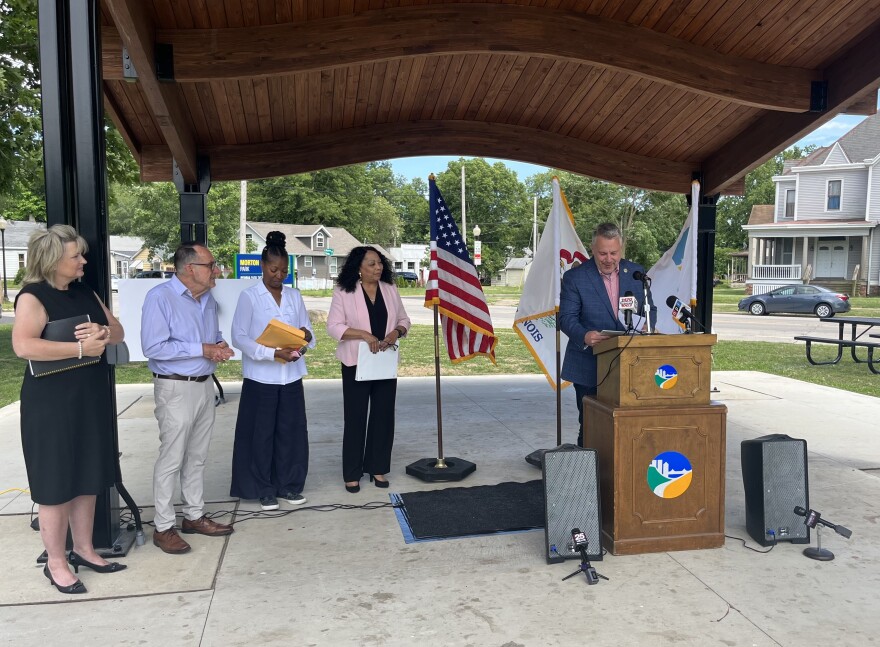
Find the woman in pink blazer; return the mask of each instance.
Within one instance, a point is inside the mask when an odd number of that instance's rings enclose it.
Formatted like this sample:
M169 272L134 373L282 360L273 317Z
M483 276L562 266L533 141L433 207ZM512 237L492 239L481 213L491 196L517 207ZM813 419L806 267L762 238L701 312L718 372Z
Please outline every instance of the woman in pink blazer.
M327 333L339 342L335 356L341 361L344 406L343 475L346 491L353 493L360 491L359 480L366 472L377 487L387 488L389 484L384 475L389 472L394 432L394 414L397 380L393 379L357 382L355 378L359 344L365 341L373 353L381 352L394 345L405 335L411 324L395 285L390 262L372 246L361 246L351 251L338 277L327 321Z

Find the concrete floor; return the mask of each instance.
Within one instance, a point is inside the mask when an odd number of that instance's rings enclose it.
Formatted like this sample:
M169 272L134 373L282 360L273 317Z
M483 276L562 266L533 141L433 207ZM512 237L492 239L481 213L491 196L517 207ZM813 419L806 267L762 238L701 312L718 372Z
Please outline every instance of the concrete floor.
M15 491L0 495L0 644L18 647L65 645L444 645L505 646L656 645L797 646L826 642L854 646L880 643L876 596L880 588L880 448L877 399L758 373L721 372L714 374L715 398L728 406L726 535L746 538L739 442L772 432L808 440L810 505L854 532L850 540L823 531L823 545L837 554L834 561L821 563L803 557L802 546L782 542L768 554L753 553L732 537L719 549L607 557L593 566L610 580L588 587L583 577L561 581L578 563L545 564L542 531L406 544L391 508L363 509L356 506L388 500L388 493L363 480L360 494L347 494L341 485L341 389L337 380L306 381L311 454L306 508L243 520L254 505L228 498L230 457L240 384L224 384L229 402L220 406L205 484L211 511L237 513L236 533L227 538L195 537L191 554L167 556L148 542L122 559L130 568L112 576L80 571L89 594L65 597L50 587L33 560L43 549L38 535L27 526L32 505L27 494ZM532 450L555 445L555 398L540 375L443 378L444 453L476 462L478 470L459 485L469 486L541 478L522 458ZM406 464L437 454L434 378L404 378L399 381L397 428L390 492L443 488L405 475ZM124 481L148 521L152 517L151 470L158 445L151 386L118 386L119 431ZM0 489L27 487L20 447L18 404L0 410ZM576 414L572 392L563 397L564 442L574 441Z

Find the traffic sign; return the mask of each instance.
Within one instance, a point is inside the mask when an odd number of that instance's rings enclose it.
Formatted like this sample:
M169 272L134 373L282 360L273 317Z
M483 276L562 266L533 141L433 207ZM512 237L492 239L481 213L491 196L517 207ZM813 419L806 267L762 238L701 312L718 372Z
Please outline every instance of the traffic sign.
M328 256L332 256L334 252L335 251L331 248L325 248L324 253Z

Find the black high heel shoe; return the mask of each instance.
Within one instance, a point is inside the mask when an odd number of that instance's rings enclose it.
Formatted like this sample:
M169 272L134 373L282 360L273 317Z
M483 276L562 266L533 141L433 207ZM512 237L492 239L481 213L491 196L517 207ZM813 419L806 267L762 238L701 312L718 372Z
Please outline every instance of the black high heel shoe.
M373 482L376 487L384 489L389 487L390 484L388 480L381 481L377 479L372 475L370 475L370 481Z
M82 581L78 580L73 584L68 586L62 586L56 583L47 564L46 564L43 571L44 575L49 579L51 585L53 585L60 593L67 594L83 594L88 592Z
M114 573L126 569L127 565L116 562L110 562L105 565L97 565L86 560L71 550L68 557L69 563L73 566L74 570L77 574L80 566L86 567L98 573Z
M356 485L352 486L346 484L345 489L350 493L358 493L360 490L360 486L358 482Z

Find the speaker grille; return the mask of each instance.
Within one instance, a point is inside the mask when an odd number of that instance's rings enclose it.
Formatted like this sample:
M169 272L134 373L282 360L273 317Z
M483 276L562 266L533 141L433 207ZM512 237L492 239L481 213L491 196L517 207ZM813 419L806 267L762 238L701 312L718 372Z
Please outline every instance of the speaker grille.
M577 528L585 533L589 542L587 552L590 559L600 560L602 556L597 454L593 449L547 451L544 455L543 463L545 498L545 538L548 563L558 562L567 559L580 557L580 553L571 550L571 530Z
M775 531L777 541L784 540L808 539L809 530L804 523L804 519L793 512L795 505L808 509L806 486L806 460L805 441L792 439L787 441L765 442L763 467L765 506L765 521L766 527Z
M804 518L793 513L794 507L798 506L808 509L808 489L806 441L792 438L783 434L775 434L743 442L741 447L744 487L746 498L746 523L749 534L756 541L765 546L781 541L791 541L795 543L809 543L809 529L804 524Z

